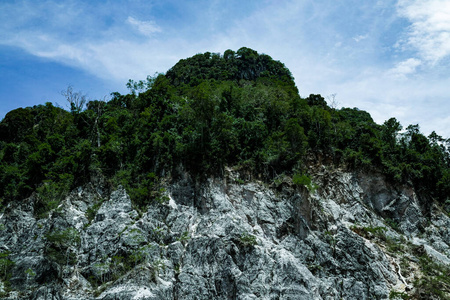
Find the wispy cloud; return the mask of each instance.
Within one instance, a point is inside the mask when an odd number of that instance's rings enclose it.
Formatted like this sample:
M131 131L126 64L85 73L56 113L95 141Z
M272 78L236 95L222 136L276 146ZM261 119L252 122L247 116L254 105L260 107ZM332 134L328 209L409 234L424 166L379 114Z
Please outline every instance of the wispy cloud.
M411 47L417 50L421 58L426 61L434 64L446 57L450 56L450 2L446 0L401 0L397 3L400 15L408 19L411 23L408 30L405 41L401 45L404 47Z
M418 59L414 58L409 58L404 61L397 63L395 67L388 71L387 74L388 75L398 78L406 78L407 75L415 73L417 68L422 64L422 61Z
M368 34L364 34L366 35L360 35L353 37L353 40L357 42L359 42L368 38Z
M100 5L96 7L81 1L70 1L59 3L52 1L23 1L18 4L12 4L6 3L0 4L0 18L5 21L0 24L0 44L18 47L34 55L84 70L101 78L122 83L132 76L144 77L157 71L164 71L175 61L167 44L162 44L153 36L163 30L152 20L140 20L132 16L124 17L125 5L120 3L121 9L115 9L106 5Z
M445 61L450 55L449 21L450 5L449 1L429 0L400 0L396 6L391 0L378 0L375 4L370 1L350 0L343 4L330 0L308 1L264 1L214 0L152 2L146 1L116 1L108 3L76 0L61 2L45 1L0 2L0 43L20 48L36 56L77 68L121 86L130 78L141 79L156 72L164 72L180 59L205 51L220 52L245 46L253 48L285 63L293 74L302 96L307 96L311 93L320 93L325 96L336 93L338 101L344 106L358 107L369 111L379 123L394 115L404 123L433 123L435 119L446 120L443 104L450 93L448 86L449 75ZM420 105L426 105L428 114L437 118L418 113ZM446 135L450 137L450 130L446 128Z
M155 33L161 32L162 31L160 27L153 21L141 21L130 16L129 16L127 20L127 22L137 29L140 33L146 36L151 36Z

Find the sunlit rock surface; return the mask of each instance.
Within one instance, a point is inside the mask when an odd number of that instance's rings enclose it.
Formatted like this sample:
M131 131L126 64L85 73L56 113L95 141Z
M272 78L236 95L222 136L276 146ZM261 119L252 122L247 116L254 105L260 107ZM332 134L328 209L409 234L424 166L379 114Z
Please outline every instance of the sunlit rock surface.
M43 218L37 219L34 213L35 197L31 197L18 204L10 204L0 218L0 248L12 263L8 282L0 282L0 292L5 299L388 299L392 293L414 294L414 280L420 277L419 258L423 254L443 264L450 264L450 218L435 206L424 207L412 187L391 186L378 174L351 173L321 167L312 171L315 189L309 191L304 187L294 186L289 178L281 178L271 185L247 178L239 178L239 173L229 170L223 179L211 179L202 185L196 184L187 176L167 186L167 202L150 205L146 210L135 208L123 187L108 193L103 187L90 184L73 191L59 207Z

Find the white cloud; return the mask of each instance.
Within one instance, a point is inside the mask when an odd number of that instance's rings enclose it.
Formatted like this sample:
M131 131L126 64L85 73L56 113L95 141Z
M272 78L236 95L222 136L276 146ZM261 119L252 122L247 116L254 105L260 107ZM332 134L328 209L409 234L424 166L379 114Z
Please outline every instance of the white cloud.
M388 75L398 78L406 78L406 76L415 73L418 66L419 67L422 63L422 61L418 59L414 58L410 58L406 60L399 63L393 68L387 72L387 76Z
M173 38L163 44L154 36L163 30L153 21L143 21L131 16L125 19L120 15L124 10L100 5L96 9L84 3L77 1L70 1L62 3L56 3L52 1L24 1L15 5L7 3L0 3L0 17L4 22L0 23L0 44L21 48L30 54L84 70L98 77L123 85L129 78L140 79L156 72L163 72L177 61L173 53L182 49L190 49L184 45L179 45L179 40Z
M319 93L325 96L336 93L341 104L347 107L358 107L371 113L376 122L382 123L390 117L397 117L404 125L420 123L422 130L427 131L431 125L438 125L434 120L446 121L446 97L450 94L448 86L449 76L447 70L442 70L443 77L435 76L436 61L442 62L450 53L450 38L444 39L449 31L449 1L425 0L399 1L397 11L411 22L402 44L405 52L390 53L397 36L391 32L397 14L391 0L380 0L374 9L371 3L360 6L360 1L354 0L352 5L331 5L334 1L287 1L262 1L253 9L234 18L231 10L225 25L221 17L206 14L212 7L199 7L182 11L190 14L187 19L172 21L169 14L159 18L151 13L145 14L116 8L116 14L101 11L101 17L72 1L71 5L54 7L55 3L47 1L38 6L29 1L27 5L4 9L0 2L0 19L9 21L0 25L0 43L19 47L34 55L72 66L123 86L128 79L141 79L156 72L164 72L179 60L205 51L220 52L245 46L270 55L286 64L293 74L302 96L307 96L311 93ZM450 129L439 126L436 131L440 134L450 137ZM59 14L58 21L45 21L51 19L49 12ZM44 26L33 20L44 14ZM195 20L195 26L188 24L186 20ZM101 21L106 14L109 22ZM182 2L191 8L196 5ZM213 8L222 5L219 0ZM63 17L66 10L69 17ZM387 40L385 33L390 33Z
M426 76L417 76L406 79L393 77L382 69L374 69L372 73L368 73L363 76L356 76L344 82L336 84L332 83L324 88L323 95L337 93L340 104L345 107L357 107L370 113L375 121L380 124L391 117L397 118L405 128L411 124L419 124L421 131L427 135L434 130L439 134L445 137L450 137L450 127L443 123L448 117L448 104L449 97L448 78L437 78L431 79Z
M444 116L440 117L437 117L432 119L430 123L425 125L429 125L425 128L426 132L430 133L433 131L440 135L443 135L444 138L449 138L448 132L448 128L450 128L450 116Z
M338 39L346 32L336 32L333 21L327 19L327 12L317 5L316 10L309 11L305 1L300 4L291 2L292 5L281 5L266 7L239 21L222 36L212 43L217 49L236 48L243 45L242 41L246 42L248 46L271 55L274 59L280 59L293 73L302 96L307 96L311 93L319 93L324 96L337 93L337 102L346 107L357 107L370 113L376 122L381 124L391 117L395 117L405 126L419 123L422 131L428 135L433 129L439 134L450 137L450 129L441 124L436 120L445 120L448 111L446 101L450 92L448 86L449 74L441 77L435 74L436 67L426 62L424 57L411 56L403 58L403 53L392 53L396 56L386 58L381 56L392 54L386 49L394 47L396 40L392 38L392 44L382 44L381 40L385 39L384 30L392 30L385 22L386 15L380 15L379 19L373 19L367 34L361 35L350 35L348 41L352 39L359 44L365 44L356 48L354 43L348 44L346 38ZM387 17L394 26L398 26L395 21L396 10L392 7L392 16ZM396 28L400 33L401 29Z
M368 34L364 34L366 35L359 35L355 37L353 37L353 40L356 40L354 41L359 42L368 38Z
M160 27L153 21L141 21L129 16L127 20L127 22L137 29L140 33L146 36L151 36L155 33L161 32L162 31Z
M405 47L409 46L417 50L422 58L433 64L450 55L450 1L446 0L399 0L398 7L400 15L406 18L411 22L405 43Z

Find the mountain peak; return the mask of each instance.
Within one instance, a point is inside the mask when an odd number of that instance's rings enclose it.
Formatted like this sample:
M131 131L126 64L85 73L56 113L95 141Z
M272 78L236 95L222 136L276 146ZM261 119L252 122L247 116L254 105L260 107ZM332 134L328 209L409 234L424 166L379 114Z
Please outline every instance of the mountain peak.
M269 78L283 81L291 85L295 85L293 76L289 70L283 63L272 59L269 55L261 54L254 50L246 47L243 47L236 51L230 49L225 51L223 55L216 53L206 52L202 54L197 54L189 58L183 59L173 66L166 74L172 84L177 85L185 84L196 85L201 80L207 79L236 81L241 80L255 80L259 78Z

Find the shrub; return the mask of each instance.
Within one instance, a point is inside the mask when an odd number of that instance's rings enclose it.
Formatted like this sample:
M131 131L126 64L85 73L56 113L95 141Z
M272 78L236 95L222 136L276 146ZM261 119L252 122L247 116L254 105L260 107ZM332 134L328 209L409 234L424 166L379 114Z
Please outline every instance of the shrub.
M46 255L52 260L60 264L76 264L76 256L74 252L75 248L79 246L81 241L80 236L78 232L75 228L69 228L59 231L54 231L50 233L44 234L49 244L46 248Z
M354 225L350 227L351 230L357 234L366 238L370 239L374 237L384 240L386 239L385 234L386 229L387 228L378 226L376 227L369 226L365 227L362 227Z
M392 300L400 299L405 300L411 299L409 298L411 297L407 294L403 292L400 292L392 290L389 295L389 299Z
M257 243L256 236L252 235L248 233L243 233L240 237L240 243L245 247L252 247L256 245L257 245Z
M50 180L45 180L41 186L36 189L38 196L38 201L35 210L38 218L43 218L47 217L50 211L56 208L59 204L64 198L70 190L71 186L73 182L73 176L69 174L64 174L57 176L60 178L56 181Z
M89 207L86 211L86 216L89 222L90 223L95 217L97 213L103 202L103 199L96 199L93 205Z
M424 252L419 258L419 264L423 275L414 282L414 286L416 289L416 295L421 299L438 299L448 299L450 296L450 277L448 276L450 273L450 269L449 267L434 261ZM421 253L422 251L418 246L415 253Z
M297 185L298 186L305 186L308 190L308 191L313 193L317 190L318 186L316 184L312 183L310 176L303 174L301 174L297 173L293 175L292 180L293 184Z

